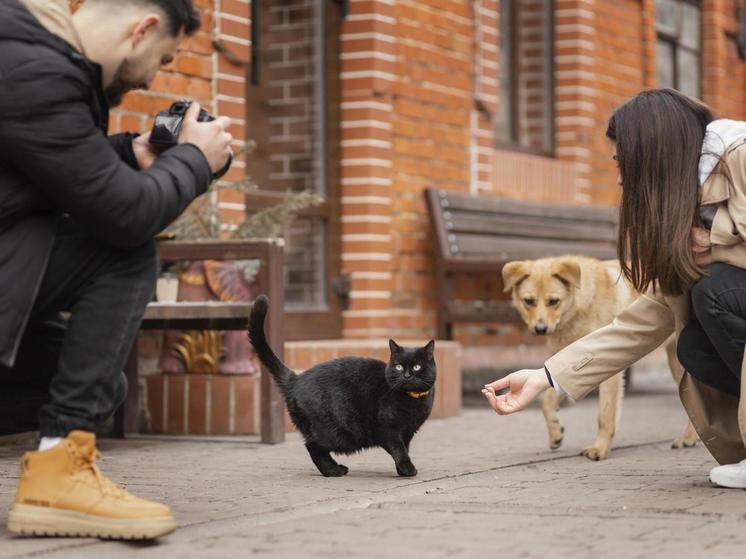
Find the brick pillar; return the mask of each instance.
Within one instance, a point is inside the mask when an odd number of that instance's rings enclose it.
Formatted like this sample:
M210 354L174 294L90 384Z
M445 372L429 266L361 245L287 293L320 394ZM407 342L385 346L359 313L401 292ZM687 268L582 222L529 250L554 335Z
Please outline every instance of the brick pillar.
M212 52L213 65L216 70L213 75L212 86L215 109L218 114L230 117L233 122L230 131L234 138L235 149L252 136L247 130L245 101L246 89L246 67L231 64L226 57ZM240 61L248 63L250 56L251 40L250 2L246 0L214 0L214 28L217 36L223 45ZM211 193L213 203L218 204L224 228L241 221L245 212L245 201L243 195L234 191L216 190ZM231 169L223 180L239 181L246 176L245 158L239 157L234 160ZM202 4L209 3L202 0Z
M643 68L643 83L644 89L651 89L656 87L656 41L655 18L655 0L641 0L642 19L643 51L643 58L642 62Z
M491 171L490 163L494 147L494 119L499 109L500 66L499 61L500 38L499 33L500 26L498 10L499 0L476 0L473 5L474 29L475 72L474 94L476 107L471 113L471 165L471 192L475 194L484 194L492 190Z
M393 2L386 0L352 0L350 14L343 23L341 41L341 208L342 233L341 258L343 271L352 277L351 308L343 313L343 333L345 337L371 337L388 335L392 302L392 243L390 230L392 225L392 181L391 172L392 126L391 122L392 102L391 88L396 79L395 54L396 45Z
M556 156L562 160L574 162L577 172L577 186L574 203L590 203L592 199L591 165L592 151L590 144L592 139L598 132L595 121L596 103L596 68L595 59L596 27L594 2L579 0L557 0L555 4L555 103L556 125L555 134Z

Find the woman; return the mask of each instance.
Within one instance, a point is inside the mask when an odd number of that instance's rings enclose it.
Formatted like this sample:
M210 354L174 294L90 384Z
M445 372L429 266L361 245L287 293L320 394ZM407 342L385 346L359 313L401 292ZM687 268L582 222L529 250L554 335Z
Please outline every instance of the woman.
M643 92L617 109L610 119L606 135L615 143L621 193L618 252L624 275L643 295L617 317L614 322L573 343L548 360L543 369L518 371L485 386L483 392L496 412L502 415L522 410L549 386L579 400L616 372L625 369L664 342L673 331L678 335L677 356L682 366L679 389L681 400L704 444L721 465L712 470L709 478L720 486L746 488L746 390L742 374L746 328L746 122L714 120L708 107L675 91L667 89Z

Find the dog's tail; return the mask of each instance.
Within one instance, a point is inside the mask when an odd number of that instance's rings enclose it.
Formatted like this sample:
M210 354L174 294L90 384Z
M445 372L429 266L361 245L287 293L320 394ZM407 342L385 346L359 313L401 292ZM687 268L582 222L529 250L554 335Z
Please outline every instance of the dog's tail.
M284 364L277 356L269 345L266 338L264 330L264 325L269 305L269 299L264 295L260 295L254 302L251 311L249 319L248 333L249 339L260 360L271 374L280 388L284 393L287 388L290 381L297 376L295 372L288 368Z

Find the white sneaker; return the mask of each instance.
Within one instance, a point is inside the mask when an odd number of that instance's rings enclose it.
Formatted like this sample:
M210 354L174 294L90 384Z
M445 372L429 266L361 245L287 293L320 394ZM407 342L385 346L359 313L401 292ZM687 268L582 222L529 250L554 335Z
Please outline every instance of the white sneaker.
M710 481L715 484L722 487L731 488L746 489L746 459L736 464L717 466L710 471Z

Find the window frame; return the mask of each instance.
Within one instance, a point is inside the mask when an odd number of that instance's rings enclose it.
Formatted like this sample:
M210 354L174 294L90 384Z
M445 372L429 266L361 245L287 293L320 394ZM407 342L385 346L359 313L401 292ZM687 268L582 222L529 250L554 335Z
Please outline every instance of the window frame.
M504 5L509 4L510 52L509 73L508 77L510 81L508 101L510 106L507 125L509 132L509 140L503 139L503 135L496 125L494 147L501 150L512 151L549 157L555 157L556 149L556 121L555 92L556 86L555 35L555 0L547 0L547 17L542 33L542 40L548 47L546 58L547 71L545 93L549 100L545 125L545 133L548 138L548 147L540 148L520 144L518 121L516 117L519 100L519 87L520 79L514 79L518 75L519 47L520 43L519 36L517 32L521 8L520 2L513 0L501 0L500 7L499 51L502 56L503 49L503 27ZM501 64L500 69L500 81L506 77ZM500 103L505 101L500 97Z
M658 50L657 46L658 42L663 42L667 44L672 48L673 56L673 88L680 92L679 69L679 54L681 50L691 53L696 53L698 61L698 73L697 92L695 98L701 98L703 90L703 50L702 45L703 41L702 32L702 2L699 0L671 0L679 4L686 4L697 8L699 12L699 43L696 51L690 47L684 46L681 42L680 35L675 34L659 28L657 14L654 22L656 37L656 59L658 56ZM656 69L656 85L660 87L657 73ZM681 92L689 95L691 93Z

